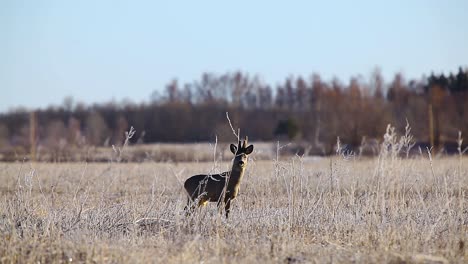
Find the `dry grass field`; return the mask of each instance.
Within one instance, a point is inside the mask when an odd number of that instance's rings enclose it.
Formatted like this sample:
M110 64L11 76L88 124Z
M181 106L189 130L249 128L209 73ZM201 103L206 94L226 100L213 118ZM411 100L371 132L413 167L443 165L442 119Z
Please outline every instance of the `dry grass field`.
M42 163L0 163L1 200L0 209L0 263L7 263L231 263L466 263L468 259L468 159L459 157L403 159L389 155L373 159L361 159L345 155L311 160L299 157L281 158L277 161L256 161L253 154L229 219L218 213L215 204L210 204L189 217L185 217L183 209L187 200L181 183L193 174L227 170L229 163L103 163L99 164L73 163L50 164Z

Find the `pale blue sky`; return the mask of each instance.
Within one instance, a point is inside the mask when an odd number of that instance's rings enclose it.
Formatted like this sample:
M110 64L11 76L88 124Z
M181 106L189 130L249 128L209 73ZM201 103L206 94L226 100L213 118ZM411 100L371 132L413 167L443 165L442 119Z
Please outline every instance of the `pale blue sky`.
M109 101L113 98L117 101L128 98L137 103L147 101L153 91L164 87L171 79L176 78L183 83L199 79L203 72L223 73L238 70L258 75L266 82L274 86L290 75L309 77L311 73L318 72L326 81L336 76L346 83L351 76L360 74L367 78L376 65L380 67L387 81L397 72L403 72L407 78L420 78L423 74L456 71L459 66L468 66L468 30L467 24L468 1L402 1L229 1L154 1L44 0L40 1L0 0L0 112L19 106L43 108L51 104L61 104L65 96L71 96L77 101L88 103Z

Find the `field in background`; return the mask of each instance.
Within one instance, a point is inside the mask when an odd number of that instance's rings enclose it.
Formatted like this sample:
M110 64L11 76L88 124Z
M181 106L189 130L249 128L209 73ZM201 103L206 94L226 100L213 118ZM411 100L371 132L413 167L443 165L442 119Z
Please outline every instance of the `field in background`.
M68 147L65 145L56 149L49 149L41 145L37 148L36 157L36 161L43 162L138 162L200 162L213 161L215 156L218 161L225 161L231 159L228 143L202 142L204 143L166 143L144 144L134 144L125 146L125 151L120 152L121 146L111 147L113 146L101 147L90 146L72 147ZM256 158L270 160L276 156L277 143L263 142L254 142L256 149ZM9 149L8 151L0 152L0 162L14 162L18 161L29 160L29 153L24 149ZM292 155L298 152L300 153L304 148L297 144L289 144L287 147L283 148L282 153Z
M216 172L228 170L228 162L156 163L64 163L56 164L0 163L1 200L0 207L0 262L30 262L39 263L62 262L137 263L159 262L164 263L261 263L265 262L294 263L366 262L381 263L466 263L468 256L467 246L468 238L468 163L465 157L403 159L397 156L383 155L374 159L364 159L343 155L325 158L307 159L296 157L280 158L279 162L256 160L253 154L239 193L228 221L219 214L213 203L187 219L182 212L186 199L181 183L191 175L204 172Z

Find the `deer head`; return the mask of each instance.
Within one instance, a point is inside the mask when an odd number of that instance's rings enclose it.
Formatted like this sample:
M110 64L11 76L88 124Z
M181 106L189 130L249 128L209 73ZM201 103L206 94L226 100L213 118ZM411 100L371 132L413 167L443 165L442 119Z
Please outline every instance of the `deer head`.
M248 137L245 137L245 139L242 143L240 139L237 147L233 144L230 145L230 149L231 151L235 156L233 164L233 168L238 168L243 169L246 167L248 159L248 155L250 155L253 151L253 145L248 145Z

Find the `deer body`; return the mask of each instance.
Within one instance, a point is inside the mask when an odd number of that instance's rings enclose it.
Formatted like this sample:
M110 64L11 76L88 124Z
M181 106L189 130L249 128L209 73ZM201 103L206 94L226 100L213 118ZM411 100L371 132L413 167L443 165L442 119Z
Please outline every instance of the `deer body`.
M193 176L186 180L184 184L184 187L189 197L188 204L185 209L190 211L186 211L189 213L197 206L192 203L198 200L198 206L206 205L209 202L218 202L218 207L223 203L227 219L230 209L231 201L236 198L239 191L241 181L244 175L248 156L253 150L253 145L247 146L247 136L242 146L240 140L237 148L233 143L230 146L231 151L235 156L231 170L220 174L206 175L202 174Z

